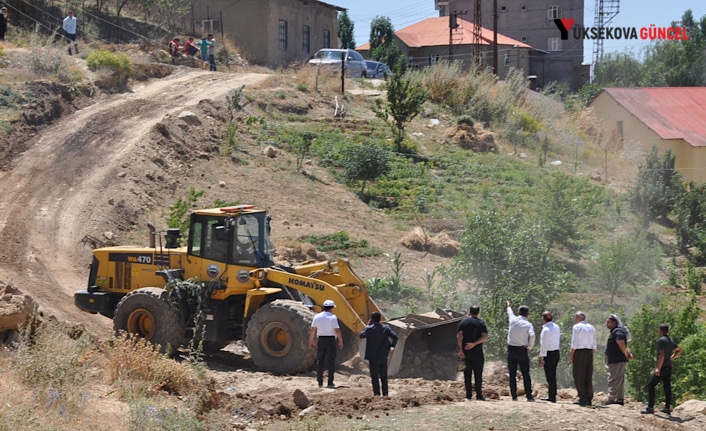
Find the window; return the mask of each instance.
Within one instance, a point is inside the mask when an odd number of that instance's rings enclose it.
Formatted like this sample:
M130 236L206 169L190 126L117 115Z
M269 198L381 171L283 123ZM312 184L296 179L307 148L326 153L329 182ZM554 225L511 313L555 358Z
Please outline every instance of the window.
M194 28L201 28L201 33L206 34L216 34L220 32L220 23L219 19L211 19L207 20L194 20Z
M504 56L504 65L507 67L511 66L510 65L510 57L509 53L506 53Z
M279 22L279 48L282 49L287 49L287 21L281 20Z
M560 18L561 14L561 6L559 5L553 5L548 7L548 19L555 19Z
M302 50L305 54L310 52L310 27L306 25L302 27Z
M527 41L527 37L525 36L521 36L521 42L525 42Z
M548 38L548 51L561 51L561 39L558 37L551 37L553 38Z
M507 12L508 9L506 5L501 5L500 7L500 11L503 12Z
M527 11L527 6L525 5L521 5L520 10L524 12Z
M330 48L330 31L328 30L324 30L323 35L323 48Z
M437 64L439 60L439 55L435 54L430 54L432 55L428 55L428 65L432 66Z

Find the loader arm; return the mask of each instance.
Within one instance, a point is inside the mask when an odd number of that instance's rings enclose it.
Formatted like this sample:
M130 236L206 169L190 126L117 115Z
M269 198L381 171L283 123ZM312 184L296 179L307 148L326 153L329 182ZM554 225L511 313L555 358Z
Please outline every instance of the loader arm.
M360 333L365 327L371 313L380 310L371 298L363 281L351 269L348 261L344 259L334 262L323 262L295 267L295 273L276 268L266 268L251 271L251 277L255 279L258 287L264 287L270 283L275 283L298 291L310 298L315 303L314 308L316 312L321 311L323 302L328 299L334 300L336 304L333 312L345 326L356 334Z

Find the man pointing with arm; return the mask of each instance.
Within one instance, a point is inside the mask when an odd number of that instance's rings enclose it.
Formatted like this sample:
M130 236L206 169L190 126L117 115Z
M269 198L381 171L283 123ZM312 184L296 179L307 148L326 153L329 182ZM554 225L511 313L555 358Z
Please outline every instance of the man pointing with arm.
M530 351L535 341L535 335L532 324L528 321L529 309L526 305L522 305L518 309L519 316L515 316L511 307L510 301L506 301L509 326L507 341L508 347L508 364L510 391L513 401L517 401L517 388L516 375L518 364L522 374L526 397L528 402L533 402L531 379L529 369L530 365L528 352Z

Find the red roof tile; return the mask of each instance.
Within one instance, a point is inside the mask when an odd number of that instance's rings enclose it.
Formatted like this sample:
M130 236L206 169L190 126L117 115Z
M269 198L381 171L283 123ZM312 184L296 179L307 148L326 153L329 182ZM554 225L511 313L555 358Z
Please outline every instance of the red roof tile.
M683 139L691 145L697 147L706 146L706 87L662 87L658 88L607 88L603 90L627 110L663 139Z
M411 48L416 48L428 46L449 46L449 17L437 17L435 18L428 18L399 30L394 33L405 45ZM454 44L472 44L474 24L461 18L457 18L459 27L453 31L453 38ZM523 48L531 48L531 46L498 33L498 45L516 45ZM486 45L491 45L493 41L493 31L482 27L481 44ZM369 42L356 48L358 50L370 50Z

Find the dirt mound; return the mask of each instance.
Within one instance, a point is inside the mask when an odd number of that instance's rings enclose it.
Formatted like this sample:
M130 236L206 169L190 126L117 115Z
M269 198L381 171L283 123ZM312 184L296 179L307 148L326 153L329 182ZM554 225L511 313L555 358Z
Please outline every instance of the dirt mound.
M432 254L443 257L453 257L457 255L460 249L460 243L452 238L445 232L441 232L433 237L428 236L421 227L415 227L413 231L403 236L400 243L408 249L416 251L426 251Z
M290 264L306 262L321 262L329 259L328 255L320 252L311 244L305 243L292 246L281 245L276 248L274 252L274 262L280 264Z
M459 124L446 130L444 134L445 138L461 148L478 152L498 152L498 147L495 141L495 134L484 129L478 124L473 125L465 124Z
M17 330L23 325L27 323L30 317L35 310L37 305L33 298L24 294L18 289L8 284L0 282L0 341L6 337L3 333Z

